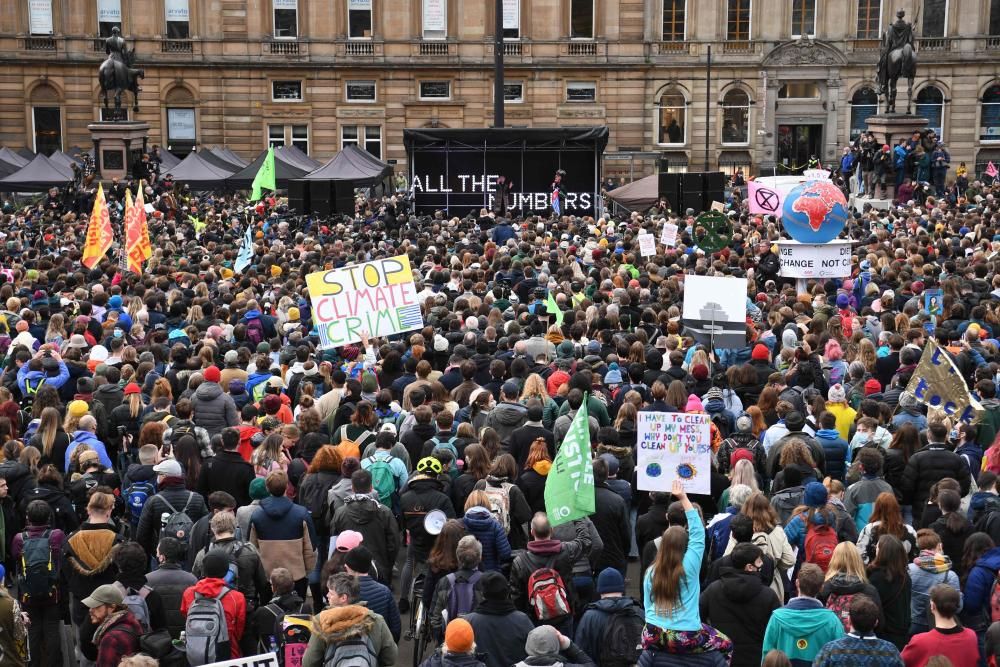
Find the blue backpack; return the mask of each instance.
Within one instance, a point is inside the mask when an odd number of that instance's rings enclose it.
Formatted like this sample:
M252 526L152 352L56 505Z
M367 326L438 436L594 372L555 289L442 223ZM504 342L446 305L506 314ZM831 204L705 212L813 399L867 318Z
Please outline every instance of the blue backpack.
M133 527L137 527L144 506L148 500L150 498L157 493L155 482L149 481L137 481L130 484L125 491L125 500L130 512L130 520Z

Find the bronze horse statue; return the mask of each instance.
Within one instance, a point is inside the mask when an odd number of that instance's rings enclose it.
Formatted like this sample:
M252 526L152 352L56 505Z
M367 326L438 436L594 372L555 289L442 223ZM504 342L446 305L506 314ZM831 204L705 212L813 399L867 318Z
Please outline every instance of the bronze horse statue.
M886 97L886 113L896 113L897 82L901 78L906 78L908 82L907 115L911 112L913 84L916 70L916 52L914 44L913 25L902 20L906 13L900 9L897 13L897 20L888 29L883 36L878 67L878 92Z
M132 67L135 63L135 49L128 49L116 26L105 42L105 51L109 56L101 63L98 74L104 109L109 109L108 92L114 90L114 110L121 111L122 105L122 93L127 90L133 94L133 112L138 112L138 96L141 89L138 83L140 78L144 78L144 69Z

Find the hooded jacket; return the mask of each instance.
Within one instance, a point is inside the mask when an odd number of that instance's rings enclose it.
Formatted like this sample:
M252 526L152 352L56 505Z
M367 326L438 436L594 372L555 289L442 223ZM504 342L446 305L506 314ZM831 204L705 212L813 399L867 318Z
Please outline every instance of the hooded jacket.
M762 649L762 655L766 655L772 648L782 650L790 659L793 667L809 667L823 646L830 641L841 638L845 634L842 623L835 613L824 608L817 599L797 597L792 599L787 605L773 612L766 628Z
M21 516L26 516L27 505L34 500L42 500L48 504L52 513L50 524L53 528L61 529L67 536L79 528L80 521L69 498L63 490L51 484L44 483L27 491L19 504L18 509Z
M162 525L162 514L172 514L171 506L176 512L185 512L194 523L209 512L204 499L200 494L185 489L183 479L179 477L165 477L160 485L159 492L148 499L143 507L136 531L136 540L151 556L155 553Z
M534 571L551 561L551 567L557 570L567 588L570 604L575 608L575 588L572 582L574 565L579 558L588 554L592 544L587 525L581 521L573 521L576 532L574 540L565 542L555 539L536 539L529 542L525 550L518 553L512 564L509 578L511 598L516 608L526 613L531 617L533 613L529 605L527 585L529 578Z
M971 481L970 470L964 459L948 449L945 445L938 443L931 443L911 456L902 475L900 492L905 503L913 506L914 521L919 521L929 497L931 486L946 477L951 477L960 483L960 495L965 496L968 492Z
M729 636L734 642L734 650L731 663L732 667L758 667L762 653L761 649L768 620L773 611L782 606L775 592L764 585L756 573L741 572L730 567L723 569L720 579L709 585L701 594L699 604L703 621Z
M308 511L285 496L271 496L261 500L260 506L251 516L249 541L257 548L265 571L270 572L277 567L286 567L290 572L293 580L301 580L314 567L316 559L315 549L318 542L316 531Z
M72 453L80 444L85 444L98 453L101 464L106 468L113 468L112 462L103 443L97 438L95 433L85 430L78 430L73 433L72 439L66 451L64 465L64 470L69 470Z
M250 504L249 485L256 477L253 466L244 460L237 450L227 451L218 451L214 457L206 461L201 469L197 485L197 491L207 498L212 491L224 491L232 495L238 506L244 506Z
M819 429L816 433L816 439L823 449L826 462L826 474L835 479L843 481L847 471L847 461L849 453L849 442L841 436L839 429Z
M960 617L964 626L976 630L984 629L990 625L990 600L997 575L1000 570L1000 547L996 547L983 554L970 571L965 582L963 608Z
M339 535L342 531L350 529L361 533L365 547L370 551L377 566L380 581L387 585L391 579L392 568L399 550L399 535L398 526L391 510L370 495L360 494L350 494L345 499L344 504L336 509L331 524L331 535Z
M123 388L116 383L106 383L99 386L94 393L94 401L99 402L104 406L105 413L110 415L115 408L122 404L124 397Z
M551 461L542 460L535 463L532 468L523 472L518 479L517 485L521 490L533 514L540 511L545 511L544 496L544 490L547 478L552 466Z
M232 397L224 393L219 384L206 381L199 386L192 397L193 419L196 425L205 429L211 438L220 433L225 428L240 425L239 415Z
M245 627L247 610L245 599L242 593L230 588L220 599L224 611L228 632L232 658L241 658L240 647L240 640L243 635ZM195 592L207 597L216 597L227 587L223 579L217 578L203 578L183 592L180 610L185 618L194 600Z
M630 612L642 617L642 607L632 597L619 597L603 598L589 604L580 619L575 631L574 641L586 655L598 661L600 654L600 648L608 622L613 614Z
M500 523L488 509L481 507L472 507L467 511L462 519L468 533L476 537L482 546L482 553L481 570L486 571L499 571L502 563L510 559L511 555L511 548L507 535Z
M60 575L77 602L88 596L100 585L113 583L118 575L117 568L112 562L112 548L123 540L114 530L112 524L92 524L88 522L82 524L79 530L68 538L63 549L63 564ZM74 621L82 621L85 615L82 603L74 606Z
M874 508L874 503L879 495L886 492L893 493L893 487L882 478L874 476L864 475L861 480L849 486L845 492L843 501L845 509L852 517L859 532L863 530L868 523Z
M428 534L424 528L424 519L429 511L440 510L449 518L455 518L454 506L449 498L444 492L444 484L439 479L418 473L408 484L400 499L400 505L406 529L409 533L411 547L421 561L426 558L433 546L436 536Z
M924 630L929 629L933 622L929 608L929 599L930 589L937 584L946 584L959 591L960 597L959 609L962 609L962 594L958 575L953 571L951 559L943 554L938 554L932 551L922 551L918 557L907 567L911 583L911 601L910 606L911 624L921 626Z
M398 649L383 618L365 607L353 604L342 607L336 607L325 610L313 618L313 632L302 661L302 667L322 667L325 662L325 656L329 648L343 641L366 636L374 649L379 667L390 667L396 664L398 657Z
M515 430L521 428L527 420L527 408L517 403L500 402L487 415L486 425L496 430L502 443L509 444L511 436Z

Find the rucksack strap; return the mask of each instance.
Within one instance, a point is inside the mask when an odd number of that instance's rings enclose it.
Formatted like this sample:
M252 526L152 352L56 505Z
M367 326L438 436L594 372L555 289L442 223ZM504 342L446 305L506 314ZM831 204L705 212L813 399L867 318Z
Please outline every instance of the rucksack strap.
M172 513L176 514L177 512L176 508L168 501L164 495L158 493L158 496L167 506Z

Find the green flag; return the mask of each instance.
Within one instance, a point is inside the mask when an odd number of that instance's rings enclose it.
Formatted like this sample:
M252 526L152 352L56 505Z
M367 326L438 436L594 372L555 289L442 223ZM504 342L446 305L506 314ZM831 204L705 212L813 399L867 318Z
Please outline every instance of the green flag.
M590 451L590 433L587 397L584 401L574 418L568 431L557 453L551 469L547 477L544 493L545 505L550 524L556 526L593 514L595 510L595 491Z
M274 151L273 147L269 147L267 154L254 179L252 185L251 202L258 201L262 195L262 189L267 189L273 192L276 190Z
M564 313L559 308L550 291L546 297L546 301L545 303L548 314L554 316L555 318L556 325L561 327L564 319Z
M204 230L207 226L207 223L194 217L189 215L188 218L189 222L193 225L194 231L195 229L196 238L200 238L200 235Z

